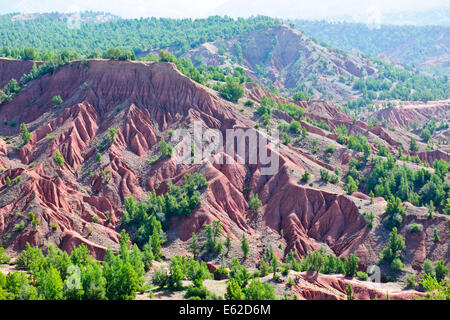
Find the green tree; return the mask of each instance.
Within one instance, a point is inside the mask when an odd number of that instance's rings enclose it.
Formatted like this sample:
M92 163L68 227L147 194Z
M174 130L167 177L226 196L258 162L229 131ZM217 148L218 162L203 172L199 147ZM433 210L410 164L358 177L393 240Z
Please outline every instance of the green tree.
M38 292L44 299L49 300L61 300L63 297L63 282L57 269L51 266L46 270L41 270L37 276Z
M446 269L443 260L439 260L436 264L435 269L436 280L439 282L443 281L448 273L449 271L447 267Z
M391 268L396 271L400 271L403 267L403 265L401 262L401 257L400 253L406 248L404 239L397 233L397 229L398 228L394 227L389 235L389 240L388 245L380 254L380 262L386 262L390 264Z
M228 77L226 78L226 82L224 85L220 85L218 89L218 90L222 97L229 101L236 102L241 98L244 96L244 89L243 87L238 80L232 77Z
M430 131L427 129L423 129L420 135L420 136L423 140L425 142L429 142L429 140L430 140L432 136Z
M197 259L198 257L199 251L197 237L195 233L193 231L190 245L190 251L193 255L194 259Z
M62 98L60 97L62 96L56 95L58 96L54 96L52 99L53 104L56 106L58 106L62 104L63 102Z
M81 281L82 283L84 294L82 299L89 300L104 300L106 297L106 280L103 274L102 267L98 261L88 263L81 273L82 277Z
M274 288L268 283L264 283L263 285L259 279L255 279L250 282L249 286L245 289L244 293L247 300L275 300L276 298L274 291Z
M347 193L347 194L351 195L352 194L358 190L358 186L354 179L350 176L351 175L347 176L347 183L344 188L344 189Z
M353 288L351 284L348 284L346 288L347 300L354 300L355 298L353 294Z
M309 171L305 170L304 174L302 175L301 180L306 183L308 183L310 179L311 175L310 175Z
M161 159L162 158L167 157L171 157L172 155L173 147L168 144L163 138L160 142Z
M231 239L230 235L227 234L225 241L225 245L226 251L224 255L227 256L228 256L232 246Z
M22 135L22 144L24 145L28 144L31 140L31 135L28 130L25 124L26 123L21 123L20 127Z
M414 152L417 152L419 150L416 139L413 137L411 137L410 140L410 150Z
M96 160L97 162L101 167L102 163L102 155L99 153L96 154Z
M56 154L53 158L54 163L60 167L63 167L65 162L65 161L59 150L56 150Z
M245 233L243 233L241 243L241 248L243 252L243 255L244 259L247 259L249 252L249 245L246 238Z
M345 275L349 277L354 277L356 273L357 267L358 269L358 264L360 260L358 257L353 254L350 254L350 256L345 258L344 265Z
M157 220L155 216L154 215L151 219L151 221L152 233L149 240L153 251L153 255L156 260L160 260L161 258L161 249L162 245L165 241L165 235L162 229L162 227L161 222Z
M257 214L260 207L261 207L262 203L257 194L255 194L251 193L249 197L250 199L248 203L250 208L253 213Z
M243 300L244 296L244 295L241 288L238 283L235 279L230 279L227 286L225 295L225 299L228 300Z

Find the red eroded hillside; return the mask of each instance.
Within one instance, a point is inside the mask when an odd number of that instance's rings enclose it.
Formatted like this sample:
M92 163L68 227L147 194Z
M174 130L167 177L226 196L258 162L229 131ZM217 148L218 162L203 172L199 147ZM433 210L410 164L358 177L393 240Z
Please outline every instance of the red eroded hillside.
M386 204L381 198L372 203L369 197L360 194L346 195L341 184L331 185L320 182L320 170L347 166L349 159L361 155L336 143L337 135L306 122L301 123L320 144L336 146L336 156L329 162L310 152L309 145L288 146L281 144L279 150L272 147L270 151L279 155L279 169L273 175L262 175L260 164L241 164L236 157L226 165L207 161L195 165L179 164L167 156L149 166L148 161L157 153L161 139L170 140L169 130L192 127L194 121L200 121L204 128L218 129L222 132L233 127L255 128L254 114L219 97L215 91L197 84L180 73L173 64L122 61L88 60L88 63L73 62L30 82L13 100L0 105L0 122L25 123L31 133L31 140L21 147L19 126L0 125L0 135L11 139L0 139L0 167L5 169L0 175L0 232L3 236L3 244L10 252L19 252L27 243L45 246L52 242L69 251L82 242L100 259L108 246L117 247L124 200L132 195L137 199L144 199L154 190L159 194L167 191L170 181L178 185L187 173L201 172L209 182L199 206L188 217L175 217L169 221L168 246L182 252L193 232L201 233L206 225L217 219L222 221L224 232L237 242L245 232L252 247L248 263L257 263L263 250L270 244L278 247L276 254L282 258L292 250L301 258L309 251L324 247L339 257L356 252L361 258L361 266L365 267L376 262L389 236L379 223L376 228L369 228L362 213L370 210L381 216ZM356 122L332 105L323 101L299 102L310 118L326 122L333 131L338 125L345 125L351 134L361 133L371 139L377 135L388 148L396 150L391 132L382 126L372 127L361 121ZM405 263L415 269L426 257L443 258L448 265L448 243L432 247L429 242L407 238L407 244L419 241L425 250L407 257ZM25 72L29 62L2 61L4 70L15 76ZM257 214L249 210L248 199L250 191L258 195L263 204ZM246 97L258 102L266 93L257 87L246 85ZM434 227L443 233L446 227L445 219L440 217L425 225L424 232L431 232ZM116 129L111 145L102 154L100 161L96 155L103 142L111 133L110 128ZM304 183L299 179L306 169L312 174L314 184ZM420 221L426 209L412 210L411 221ZM59 151L65 163L60 167L53 159ZM37 227L27 218L32 211L40 223ZM64 102L56 106L51 98L59 95ZM278 110L280 119L293 120L288 114ZM16 224L25 223L23 231L17 232Z

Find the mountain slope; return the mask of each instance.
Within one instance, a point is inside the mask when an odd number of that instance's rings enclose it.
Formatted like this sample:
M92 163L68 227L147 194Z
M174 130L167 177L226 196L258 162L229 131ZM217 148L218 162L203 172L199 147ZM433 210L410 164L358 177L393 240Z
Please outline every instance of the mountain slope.
M351 88L353 78L359 78L365 75L373 75L376 71L376 67L371 61L336 50L323 47L314 42L303 34L287 27L283 26L275 28L253 32L231 40L221 40L211 43L207 43L186 53L182 56L189 58L194 62L217 66L242 66L247 69L251 76L267 87L275 86L280 91L293 91L298 90L307 92L309 90L311 95L330 99L347 100L357 93Z
M337 48L351 52L361 52L373 56L377 56L408 65L414 64L420 66L432 65L433 60L435 66L445 67L448 73L450 54L450 26L396 26L382 25L375 28L372 28L365 24L359 23L338 22L334 23L323 21L294 20L293 22L298 30L303 30L306 34L328 43Z
M347 170L351 158L360 159L362 154L336 142L338 135L332 132L339 125L346 127L351 135L364 134L369 140L371 149L376 152L380 146L376 142L394 152L399 145L392 137L392 133L382 126L369 126L365 122L353 120L330 104L322 101L298 102L309 119L325 122L331 130L319 128L316 123L297 118L309 135L291 144L280 144L279 150L269 144L270 151L279 156L279 169L272 175L262 175L263 164L243 164L235 157L226 165L206 159L197 164L177 164L173 158L165 156L151 161L160 151L158 146L162 139L170 142L170 130L182 128L191 130L196 120L205 128L217 129L224 134L226 129L240 128L249 130L259 124L255 107L245 108L242 103L234 104L222 99L213 91L194 82L180 73L173 64L123 61L89 60L86 62L74 61L32 81L10 101L0 105L0 120L8 121L0 127L0 185L0 230L3 246L12 254L16 254L28 243L45 248L52 242L69 251L82 242L101 260L108 246L117 248L125 199L131 196L142 202L150 193L165 194L172 183L180 185L188 173L202 173L210 185L202 192L200 204L187 216L167 216L167 240L163 252L166 257L186 252L193 232L205 239L204 227L216 220L222 221L224 235L230 235L237 255L242 234L246 234L251 248L245 264L252 267L258 264L265 249L276 243L275 254L282 259L292 250L296 256L303 257L310 251L322 249L341 257L354 253L361 257L360 268L364 270L378 261L381 250L387 245L389 232L383 225L386 201L380 197L373 199L359 192L347 196L342 182L326 183L321 178L324 169L330 173L337 167ZM399 231L406 238L406 253L404 260L408 272L419 273L424 259L441 260L448 266L448 240L435 244L430 236L435 228L444 240L448 219L437 212L430 221L427 217L426 209L404 204L408 215ZM246 96L261 105L264 95L284 102L296 103L275 96L250 83L245 86ZM269 125L273 128L294 118L282 110L275 109ZM31 133L31 140L23 145L20 129L10 123L25 123ZM250 209L249 200L250 193L257 194L263 205L256 212ZM408 224L417 223L423 226L423 233L410 234ZM369 211L375 214L374 227L369 227L363 213ZM323 154L329 145L335 148L330 159ZM311 184L300 179L307 170L311 175ZM60 95L64 102L55 105L52 97ZM220 264L220 257L210 257L211 263ZM11 64L12 60L1 60L0 64ZM402 140L409 136L400 130ZM219 151L215 157L228 156ZM58 151L64 160L58 162Z

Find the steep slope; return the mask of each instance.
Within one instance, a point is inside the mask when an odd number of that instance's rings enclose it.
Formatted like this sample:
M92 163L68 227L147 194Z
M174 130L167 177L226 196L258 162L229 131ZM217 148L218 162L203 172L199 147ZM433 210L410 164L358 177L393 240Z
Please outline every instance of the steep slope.
M364 23L336 22L299 20L294 20L293 22L298 30L303 30L308 35L314 36L320 41L324 41L336 47L350 52L359 51L372 56L377 56L408 65L437 66L436 71L441 71L448 72L449 49L450 45L449 26L440 26L436 25L437 21L423 26L414 25L410 24L401 26L397 26L384 24L374 28ZM434 12L444 17L448 16L449 9Z
M21 77L25 74L29 73L29 72L33 66L34 61L23 61L15 60L4 58L0 58L0 88L2 88L13 78L19 81Z
M236 248L243 233L248 235L251 252L246 264L254 265L259 262L262 251L270 245L280 244L275 253L282 259L291 249L299 256L323 247L341 257L355 251L361 258L361 268L377 262L380 252L387 242L387 232L381 226L370 229L362 214L366 209L375 212L380 220L386 204L381 198L371 204L368 197L360 194L345 195L342 184L326 184L320 181L320 169L333 170L335 166L346 167L349 159L361 155L336 144L337 135L304 121L301 125L308 126L311 140L317 139L321 148L330 143L338 147L331 163L310 152L309 146L300 146L269 144L269 150L279 157L279 168L273 175L262 175L263 164L243 164L235 157L226 164L206 160L194 165L178 164L168 156L148 165L148 160L157 155L160 139L170 140L169 130L183 128L191 130L196 120L205 128L217 129L222 133L231 128L255 128L256 121L252 110L223 100L214 91L199 85L181 74L173 64L121 61L89 60L85 63L75 61L33 81L10 101L0 105L0 121L25 123L31 132L31 140L23 147L18 126L0 125L0 166L5 169L0 172L0 232L3 246L13 253L19 252L27 242L44 247L53 242L68 251L83 242L100 260L108 246L117 248L124 199L132 195L141 201L154 189L158 195L167 191L169 183L179 184L187 173L201 172L210 184L202 195L202 201L190 216L172 218L169 222L167 256L185 251L192 233L202 234L205 226L218 219L222 221L224 233L230 235ZM329 103L320 100L297 103L306 109L308 117L324 121L333 129L343 124L353 133L365 134L371 141L378 135L384 145L389 146L390 134L382 127L370 127L362 121L355 122ZM443 259L448 266L448 242L433 246L427 238L412 239L410 243L421 242L421 251L416 254L412 246L404 262L410 267L419 266L425 258ZM424 225L424 235L436 227L444 238L446 219L439 215L431 221L421 219L426 209L411 208L411 219ZM246 95L259 103L263 95L269 95L253 84L246 84ZM258 194L263 206L255 213L248 208L249 192ZM299 180L306 169L311 173L314 184L308 185ZM290 121L292 117L278 109L278 118ZM61 166L54 160L58 150L65 161ZM55 106L51 98L61 95L63 103ZM407 235L406 226L399 231ZM216 157L227 156L218 151ZM100 162L96 153L101 152Z
M273 86L281 91L304 90L311 86L314 90L310 93L316 97L322 97L328 99L336 98L341 101L352 97L355 93L351 87L351 78L359 78L365 75L373 75L376 71L376 67L368 60L330 48L326 48L316 43L300 32L284 26L265 30L257 31L229 40L221 40L210 43L206 43L188 52L184 56L194 61L213 66L243 66L251 76L259 81L267 87Z

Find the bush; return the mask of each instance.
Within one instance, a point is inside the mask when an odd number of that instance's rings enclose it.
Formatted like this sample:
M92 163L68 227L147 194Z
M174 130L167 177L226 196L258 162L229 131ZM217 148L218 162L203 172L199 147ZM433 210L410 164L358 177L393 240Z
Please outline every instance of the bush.
M373 222L375 217L373 213L374 212L366 212L363 214L366 221L369 227L372 228L373 226Z
M418 233L422 232L423 228L424 227L420 224L414 223L409 225L408 226L409 232L412 233Z
M65 162L65 161L59 150L56 150L56 154L53 158L54 163L60 167L63 167Z
M112 47L107 50L103 52L102 58L104 59L117 60L125 61L126 60L136 60L136 56L135 55L132 51L124 49L120 47Z
M241 98L244 96L244 89L237 79L231 77L227 77L226 79L226 83L218 87L218 91L222 97L229 101L236 102Z
M2 247L0 247L0 264L7 263L8 263L10 259L9 258L6 254L4 248Z
M347 193L347 194L351 195L352 194L358 190L358 186L356 182L351 176L347 176L347 183L344 188L344 189Z
M56 95L58 96L54 96L52 99L53 104L56 106L58 106L62 104L63 102L62 98L60 97L62 96Z
M366 281L369 279L369 275L368 277L367 273L360 271L358 271L357 274L357 279L364 281Z
M344 268L345 274L347 277L353 277L356 273L357 267L358 269L358 264L360 260L358 257L353 254L350 254L350 256L345 258L344 264Z
M209 293L207 289L204 287L189 286L186 292L185 296L188 298L198 297L199 299L204 300L207 298Z
M309 171L305 170L304 174L302 175L301 180L306 183L308 183L310 179L311 175L310 175Z
M244 291L245 298L248 300L275 300L276 298L273 287L268 283L264 283L263 285L259 279L254 279Z
M446 267L445 269L444 263L442 260L438 260L435 267L435 272L436 280L439 282L443 281L448 273L449 271Z
M416 283L416 279L414 275L413 274L409 274L407 277L407 288L414 289L415 289L417 285Z
M255 104L256 103L252 100L249 99L243 104L248 107L253 107Z
M320 169L320 175L322 180L326 182L328 182L330 178L329 175L329 171L325 169Z
M380 262L384 262L389 263L392 270L396 271L400 271L404 266L400 259L401 257L400 252L406 248L404 240L397 232L397 228L395 226L392 231L389 235L389 242L387 248L383 249L380 255Z
M404 265L401 260L400 257L395 257L390 266L391 270L396 271L402 271L404 266Z
M250 208L253 213L257 214L260 207L261 207L262 203L257 194L255 194L251 193L249 199L250 197L250 199L248 203Z
M162 269L155 269L155 270L152 275L152 283L156 286L163 288L168 285L168 274L166 270Z

